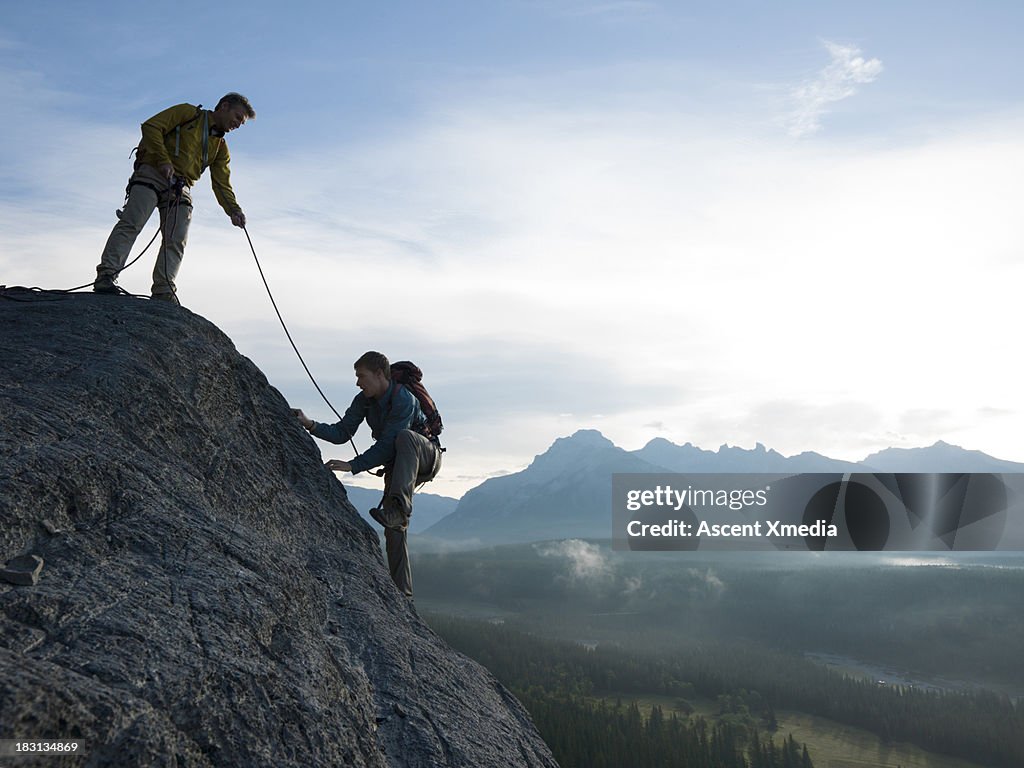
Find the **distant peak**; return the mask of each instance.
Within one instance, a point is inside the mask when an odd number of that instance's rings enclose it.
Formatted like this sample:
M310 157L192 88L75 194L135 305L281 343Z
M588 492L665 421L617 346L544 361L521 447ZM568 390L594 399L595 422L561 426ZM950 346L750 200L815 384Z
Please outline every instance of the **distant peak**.
M960 451L966 453L982 453L978 451L974 451L952 444L940 439L931 445L922 447L887 447L875 452L864 460L867 461L873 457L890 455L919 454L923 452L935 450L947 450Z
M571 442L575 444L583 444L609 446L614 444L599 431L594 429L580 429L568 437L558 438L554 443L567 442Z
M723 443L718 450L719 454L733 453L750 454L769 454L781 456L776 450L767 448L762 442L756 442L754 448L750 449L746 449L739 446L731 446L727 443Z
M661 437L657 437L650 440L644 447L646 448L664 446L675 446L675 444L665 438Z
M582 457L592 456L609 451L621 451L613 443L597 430L589 429L581 429L569 436L557 438L544 453L537 455L531 463L529 469L560 467L567 463L572 464L576 462Z
M679 445L663 437L657 437L649 440L641 450L646 451L675 450L683 449L691 451L695 451L705 452L689 441Z
M612 449L616 444L595 429L580 429L565 437L559 437L550 445L544 455L551 454L577 453L581 451L592 451Z

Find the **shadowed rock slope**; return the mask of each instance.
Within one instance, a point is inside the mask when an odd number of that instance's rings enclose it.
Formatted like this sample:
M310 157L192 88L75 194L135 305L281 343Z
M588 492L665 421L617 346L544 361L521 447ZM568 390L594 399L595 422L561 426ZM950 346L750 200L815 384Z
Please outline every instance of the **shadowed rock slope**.
M555 766L554 761L520 704L481 667L446 647L391 584L375 533L354 512L341 485L323 466L314 442L297 424L283 398L215 326L186 310L156 302L88 294L64 298L0 289L0 566L18 555L39 554L46 562L36 586L0 585L0 738L81 738L87 741L85 765L224 766ZM59 765L58 758L44 757L34 764Z

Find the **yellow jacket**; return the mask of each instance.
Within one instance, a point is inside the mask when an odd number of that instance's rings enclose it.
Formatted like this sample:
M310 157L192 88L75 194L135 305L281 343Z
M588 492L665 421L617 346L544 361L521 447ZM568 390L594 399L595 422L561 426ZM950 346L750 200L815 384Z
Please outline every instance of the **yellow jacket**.
M168 162L173 166L177 175L185 179L190 186L197 182L206 167L210 167L212 187L217 200L228 215L241 211L230 184L230 156L227 144L223 138L209 134L209 119L213 112L186 103L171 107L153 116L142 124L142 140L138 148L138 162L157 167Z

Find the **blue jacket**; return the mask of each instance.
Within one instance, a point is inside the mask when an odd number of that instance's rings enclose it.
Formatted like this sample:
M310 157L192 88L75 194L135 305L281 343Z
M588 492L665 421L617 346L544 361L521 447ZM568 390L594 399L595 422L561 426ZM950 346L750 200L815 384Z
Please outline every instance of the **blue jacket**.
M316 423L311 433L316 437L337 444L345 443L353 436L364 419L369 426L375 442L370 448L349 462L353 474L393 462L395 455L395 439L403 429L414 429L424 424L426 420L415 396L401 385L392 381L383 396L379 399L369 398L361 392L356 395L340 422L332 425Z

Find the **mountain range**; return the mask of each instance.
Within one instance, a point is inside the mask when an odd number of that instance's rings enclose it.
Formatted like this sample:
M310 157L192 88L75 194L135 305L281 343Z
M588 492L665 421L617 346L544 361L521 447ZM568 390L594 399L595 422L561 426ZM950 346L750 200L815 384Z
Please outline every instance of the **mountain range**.
M811 451L788 457L759 443L752 450L724 445L716 451L702 449L691 444L679 445L658 437L637 451L625 451L596 430L581 430L568 437L559 438L522 471L488 480L464 494L451 513L421 532L426 536L453 542L485 545L567 538L611 538L611 481L613 473L775 473L790 474L820 472L965 472L1024 473L1024 463L1006 461L940 441L929 447L908 449L890 448L871 454L861 462L840 461Z

